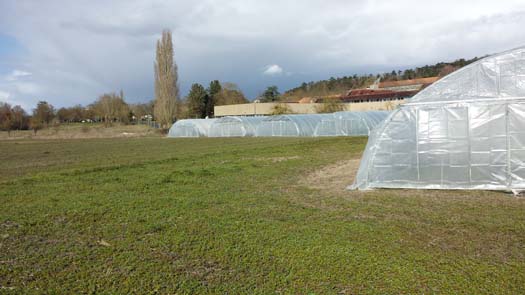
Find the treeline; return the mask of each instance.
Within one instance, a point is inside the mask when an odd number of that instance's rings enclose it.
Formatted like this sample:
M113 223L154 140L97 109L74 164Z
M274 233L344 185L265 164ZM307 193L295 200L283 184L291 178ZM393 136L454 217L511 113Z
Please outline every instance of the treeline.
M41 129L65 123L96 122L102 122L106 126L110 126L114 123L124 123L122 124L136 123L153 120L153 102L132 104L125 103L123 91L118 94L114 93L103 94L93 103L87 106L77 105L70 107L64 107L57 109L52 105L45 101L39 101L29 115L20 105L11 106L10 104L0 102L0 130L9 132L13 130L25 130L32 129L35 133Z
M193 84L188 95L185 100L186 118L200 118L213 117L214 106L219 105L241 104L249 102L237 85L230 83L225 83L221 84L218 80L210 81L209 87L205 89L203 85L197 83Z
M472 59L461 59L451 62L441 62L434 65L426 65L422 67L417 67L413 69L407 69L403 71L395 71L373 75L360 75L346 76L338 78L331 77L330 79L313 82L304 82L298 87L286 91L282 96L282 100L298 99L304 97L310 97L332 95L340 94L352 89L365 88L373 83L379 78L383 81L394 81L410 79L423 78L438 76L442 77L481 58L476 57Z
M62 124L77 123L88 123L99 122L108 127L115 123L124 124L135 124L155 121L155 104L154 100L144 103L129 104L125 101L124 94L121 90L120 93L107 93L98 97L96 101L86 106L78 105L56 109L53 105L45 101L40 101L29 114L19 105L13 106L7 103L0 102L0 131L25 130L33 129L35 133L41 129ZM176 112L176 119L213 117L213 110L215 105L222 105L247 103L248 101L238 86L232 83L221 83L214 79L206 90L201 84L194 84L189 94L184 100L177 102Z

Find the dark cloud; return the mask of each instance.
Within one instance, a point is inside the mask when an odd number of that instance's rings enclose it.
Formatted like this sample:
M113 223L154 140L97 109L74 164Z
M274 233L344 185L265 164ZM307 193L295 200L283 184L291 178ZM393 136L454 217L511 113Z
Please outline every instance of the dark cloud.
M101 92L124 90L131 101L150 99L153 94L153 64L155 43L164 27L172 30L182 92L186 93L191 84L197 82L205 84L214 79L237 83L252 99L268 85L276 85L284 90L301 82L357 73L371 73L426 64L463 57L478 56L524 45L522 29L525 24L525 5L520 1L426 1L424 5L419 1L345 1L341 0L271 1L240 0L168 1L57 1L18 0L0 2L0 34L12 36L21 49L9 61L0 63L0 99L32 106L40 99L46 99L58 106L92 102ZM9 81L5 78L15 71L32 74ZM278 75L262 75L273 65L280 67Z

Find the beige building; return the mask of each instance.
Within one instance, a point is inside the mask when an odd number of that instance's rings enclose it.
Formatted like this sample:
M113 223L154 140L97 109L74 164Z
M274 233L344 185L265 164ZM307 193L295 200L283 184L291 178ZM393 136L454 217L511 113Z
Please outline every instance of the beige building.
M214 107L214 113L215 117L234 116L247 116L270 115L274 113L276 107L281 106L288 108L291 112L299 114L310 114L317 113L317 111L323 107L323 103L251 103L247 104L241 104L217 106ZM360 111L383 110L393 110L398 105L404 102L404 100L391 100L387 101L378 101L355 103L343 103L344 111Z

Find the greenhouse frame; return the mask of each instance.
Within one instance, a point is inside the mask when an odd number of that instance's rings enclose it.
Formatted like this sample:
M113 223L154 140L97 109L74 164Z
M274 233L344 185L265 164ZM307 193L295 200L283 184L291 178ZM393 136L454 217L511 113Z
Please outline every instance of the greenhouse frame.
M395 111L371 133L355 182L350 188L356 189L391 188L446 189L473 189L504 190L516 192L525 189L525 50L523 47L484 58L444 77L419 93L408 102Z
M347 111L343 112L337 112L333 114L336 121L336 136L368 136L374 128L387 118L390 113L389 111L377 111L355 112L350 112Z
M329 122L335 124L333 114L314 114L308 115L304 114L291 114L289 115L280 115L265 117L256 128L256 137L289 137L314 136L316 128L322 122Z
M185 120L180 120L174 123L170 129L168 133L168 137L207 137L211 126L217 119L183 119Z
M230 116L226 116L218 119L211 125L208 136L211 137L250 137L255 135L255 131L258 125L263 119L263 117L250 117Z

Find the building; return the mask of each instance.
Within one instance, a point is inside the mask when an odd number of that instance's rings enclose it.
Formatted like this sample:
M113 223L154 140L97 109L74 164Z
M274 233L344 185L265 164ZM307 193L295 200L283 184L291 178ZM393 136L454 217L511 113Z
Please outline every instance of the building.
M398 81L376 83L373 88L350 90L342 95L333 95L321 97L305 97L295 102L263 103L256 102L247 104L242 104L215 106L214 111L215 117L233 116L249 116L270 115L274 113L276 107L287 108L290 112L298 114L309 114L318 113L318 111L328 101L336 101L342 103L342 111L362 111L391 110L395 109L397 105L404 103L406 98L410 98L429 85L439 79L438 77L427 78Z

